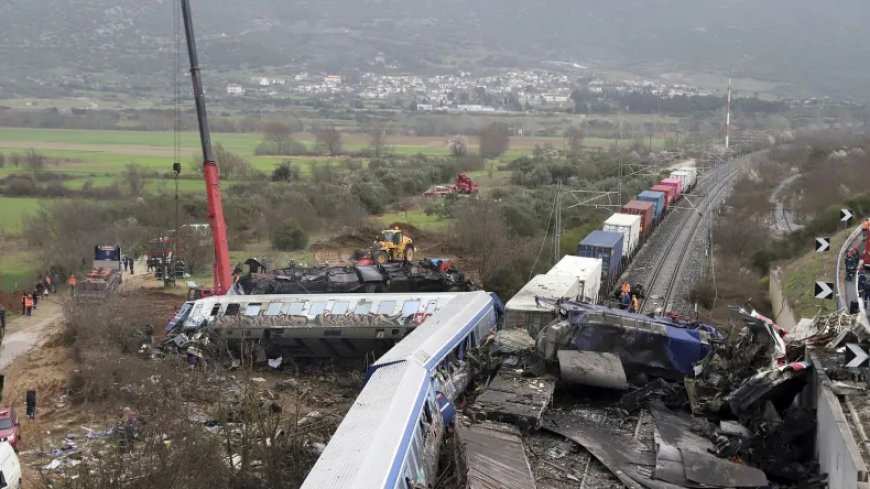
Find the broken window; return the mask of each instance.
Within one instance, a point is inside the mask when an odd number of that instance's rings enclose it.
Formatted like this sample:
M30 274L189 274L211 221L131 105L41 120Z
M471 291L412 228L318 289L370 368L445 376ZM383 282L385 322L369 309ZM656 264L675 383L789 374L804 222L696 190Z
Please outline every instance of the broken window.
M280 302L274 302L269 304L264 314L267 316L275 316L280 314L281 309L284 304Z
M318 315L323 314L326 307L326 302L314 302L311 306L308 313L310 315Z
M417 313L419 309L420 305L420 300L409 300L404 303L401 315L404 317L411 316Z
M226 310L224 314L227 316L231 316L238 315L240 310L240 304L234 303L236 304L228 304Z
M220 303L216 303L213 307L209 315L213 317L218 315L221 305Z
M378 307L377 314L382 315L391 315L396 307L396 301L381 301Z
M343 301L341 302L335 302L331 310L332 314L346 314L348 310L349 303Z
M364 301L360 301L356 307L354 313L360 315L369 314L371 310L372 304Z
M288 315L296 315L296 316L300 315L306 302L293 302L295 303L290 303L287 312Z
M247 316L255 316L259 314L261 308L261 304L259 303L252 303L247 305L245 312L246 317Z

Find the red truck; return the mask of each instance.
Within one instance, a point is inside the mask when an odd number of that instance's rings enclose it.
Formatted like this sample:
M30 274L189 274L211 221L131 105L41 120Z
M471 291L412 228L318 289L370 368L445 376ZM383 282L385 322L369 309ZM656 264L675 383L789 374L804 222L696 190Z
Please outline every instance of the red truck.
M454 183L447 185L436 185L429 188L423 195L427 197L441 197L451 195L470 195L478 193L479 189L479 185L471 180L471 179L466 173L459 173Z

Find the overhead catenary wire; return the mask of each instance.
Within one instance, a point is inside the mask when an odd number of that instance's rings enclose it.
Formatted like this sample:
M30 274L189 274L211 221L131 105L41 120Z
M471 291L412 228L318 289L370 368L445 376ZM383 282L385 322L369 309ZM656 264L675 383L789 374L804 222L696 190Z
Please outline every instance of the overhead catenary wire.
M549 238L550 228L551 223L554 219L559 197L558 192L556 196L554 196L553 203L548 218L546 227L544 232L544 236L540 247L534 262L530 270L527 281L532 279L537 265L543 253L546 243Z

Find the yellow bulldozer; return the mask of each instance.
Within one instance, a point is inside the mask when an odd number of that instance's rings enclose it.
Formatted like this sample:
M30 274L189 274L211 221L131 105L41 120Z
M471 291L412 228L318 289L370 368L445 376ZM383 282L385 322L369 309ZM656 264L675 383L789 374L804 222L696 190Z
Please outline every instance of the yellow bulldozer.
M413 240L402 232L397 226L391 229L383 230L380 237L374 243L371 252L371 258L374 263L383 264L392 261L411 261L414 257L414 250Z

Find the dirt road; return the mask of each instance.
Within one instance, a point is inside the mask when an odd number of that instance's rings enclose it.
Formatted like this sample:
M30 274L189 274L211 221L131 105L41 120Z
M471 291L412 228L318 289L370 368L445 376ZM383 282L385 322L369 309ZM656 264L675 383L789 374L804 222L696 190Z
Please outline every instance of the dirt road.
M63 296L57 295L51 295L39 301L37 308L30 317L19 317L7 325L6 335L0 348L0 372L2 372L15 360L39 346L49 339L62 318L62 306ZM137 272L131 277L129 273L124 276L123 289L127 290L143 286L149 274L146 270L145 261L138 261L133 269Z
M7 368L13 361L23 354L27 353L49 337L49 328L61 318L61 306L57 296L50 296L40 301L37 308L30 317L23 316L18 318L7 325L6 335L0 349L0 372Z

